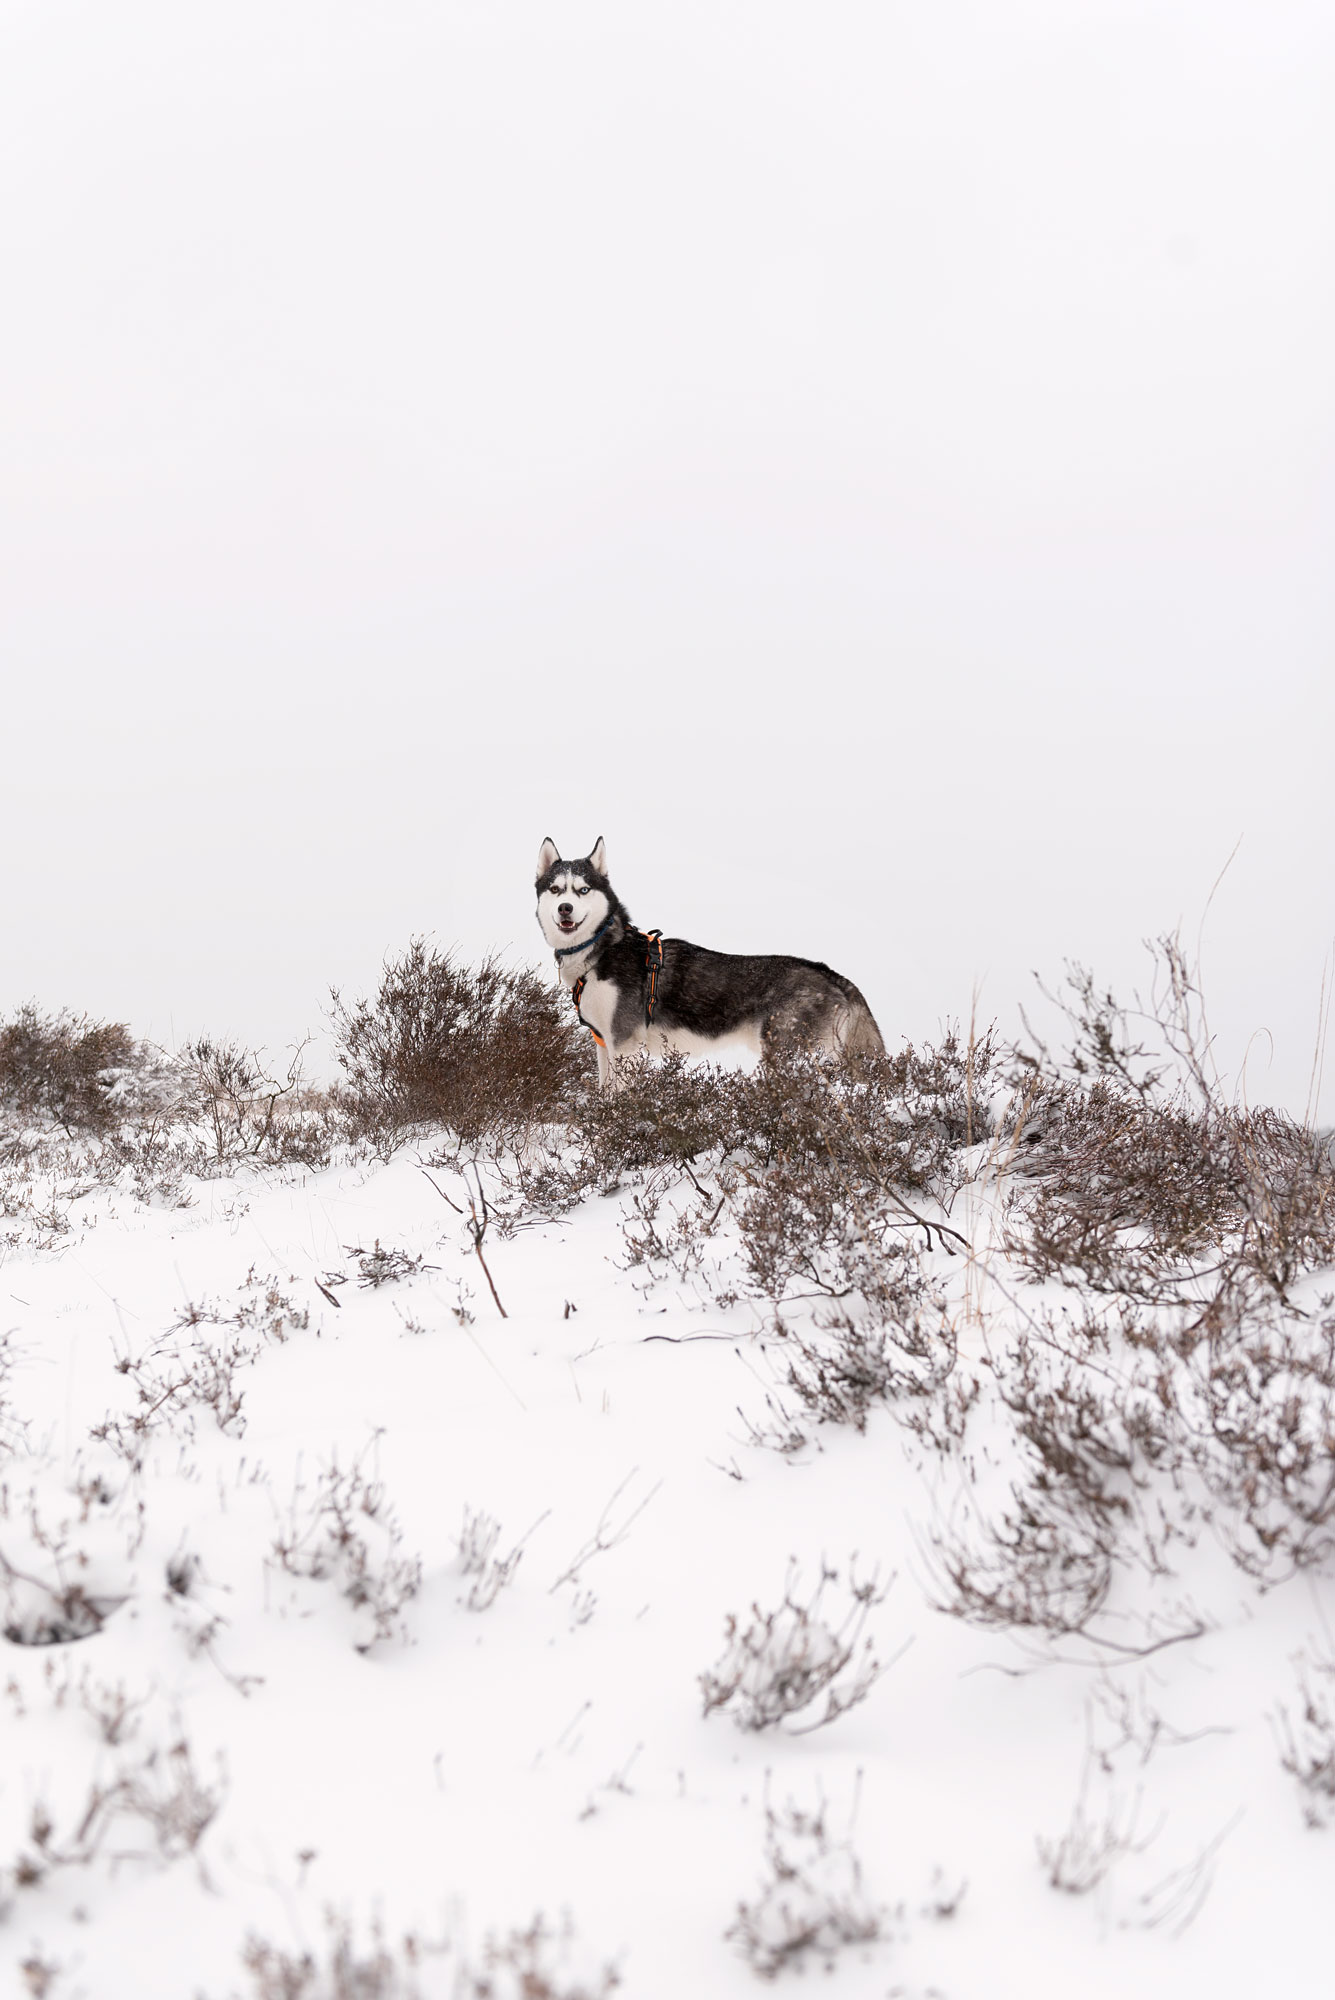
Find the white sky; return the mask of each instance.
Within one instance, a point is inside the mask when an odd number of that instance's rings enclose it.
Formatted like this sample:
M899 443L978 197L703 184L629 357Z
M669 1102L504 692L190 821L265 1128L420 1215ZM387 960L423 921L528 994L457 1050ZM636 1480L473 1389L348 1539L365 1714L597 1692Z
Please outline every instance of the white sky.
M581 853L600 832L636 919L721 947L824 956L862 984L892 1042L971 1006L1009 1018L1030 977L1078 956L1129 987L1145 934L1199 923L1213 879L1243 837L1205 928L1205 973L1227 1061L1261 1028L1249 1088L1303 1106L1335 906L1330 867L1335 511L1335 19L1326 0L915 0L670 0L379 0L229 0L228 6L0 4L0 627L4 689L2 1008L35 994L176 1038L206 1026L280 1044L318 1022L329 982L359 989L414 930L539 957L529 884L541 836Z

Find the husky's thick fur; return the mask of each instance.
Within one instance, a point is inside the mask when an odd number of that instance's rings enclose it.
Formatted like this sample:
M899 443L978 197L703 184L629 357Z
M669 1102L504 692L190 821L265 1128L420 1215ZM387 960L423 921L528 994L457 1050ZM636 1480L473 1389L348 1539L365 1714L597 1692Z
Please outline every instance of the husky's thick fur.
M885 1045L866 1002L852 982L821 963L784 955L746 956L727 954L637 930L608 879L604 842L600 837L588 857L565 861L550 838L543 842L537 862L537 918L555 955L561 981L575 997L580 1017L598 1041L599 1084L615 1082L617 1063L641 1049L709 1054L724 1046L744 1047L763 1054L794 1046L812 1047L836 1054L880 1053Z

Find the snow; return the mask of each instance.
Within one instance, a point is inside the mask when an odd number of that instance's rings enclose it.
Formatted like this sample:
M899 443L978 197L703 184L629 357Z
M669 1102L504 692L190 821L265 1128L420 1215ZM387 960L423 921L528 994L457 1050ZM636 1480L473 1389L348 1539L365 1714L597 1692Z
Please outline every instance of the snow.
M545 1917L553 1980L563 1922L591 1993L611 1962L633 1996L744 1995L759 1985L731 1930L744 1903L761 1938L806 1912L828 1946L834 1908L880 1914L880 1938L833 1948L830 1992L982 2000L1024 1995L1321 1992L1327 1847L1280 1762L1279 1709L1301 1706L1293 1658L1323 1653L1326 1579L1312 1575L1263 1591L1204 1537L1126 1627L1127 1643L1199 1620L1204 1632L1140 1658L976 1630L941 1611L933 1538L1007 1479L1003 1429L971 1428L967 1453L938 1456L881 1410L862 1434L827 1424L793 1455L758 1440L783 1402L784 1348L752 1306L730 1308L623 1266L624 1192L485 1244L503 1319L468 1242L409 1146L389 1161L196 1184L191 1209L144 1209L104 1192L85 1199L63 1250L12 1247L0 1274L10 1335L0 1551L26 1577L76 1579L101 1627L60 1644L5 1644L0 1712L0 1866L26 1850L39 1803L66 1846L97 1785L128 1784L89 1858L7 1886L0 1959L25 1990L103 2000L259 1993L239 1956L247 1934L324 1964L332 1911L364 1953L377 1924L392 1958L404 1933L453 1944L421 1965L422 1992L446 1993L494 1940ZM842 1580L877 1572L887 1590L865 1621L882 1673L862 1702L809 1733L739 1730L725 1706L705 1715L700 1680L727 1660L728 1628L813 1593L826 1564L839 1574L821 1613L834 1625ZM987 1374L1021 1283L988 1245L998 1192L980 1182L957 1201L952 1219L987 1255L927 1260L964 1327L962 1368ZM136 1411L135 1371L231 1338L253 1353L231 1371L240 1411L170 1395L136 1472L91 1430ZM161 1842L134 1798L169 1793L183 1768L218 1805L193 1849L178 1827ZM336 1474L384 1616L343 1594L358 1559L330 1544L315 1504ZM415 1276L364 1286L349 1247L378 1244L424 1259ZM1074 1878L1111 1832L1122 1850L1086 1895L1049 1886L1050 1855ZM483 1610L468 1608L485 1564L522 1552ZM51 1594L18 1582L8 1622L36 1619ZM134 1705L118 1744L99 1731L118 1689ZM219 1315L170 1332L187 1305Z

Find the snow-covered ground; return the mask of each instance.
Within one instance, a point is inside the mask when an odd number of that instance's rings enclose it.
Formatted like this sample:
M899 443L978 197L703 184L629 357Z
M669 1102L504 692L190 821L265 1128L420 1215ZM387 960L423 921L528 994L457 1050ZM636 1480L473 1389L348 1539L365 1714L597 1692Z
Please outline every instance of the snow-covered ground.
M0 1710L3 1990L98 2000L405 1994L596 1994L615 1965L625 1993L654 2000L756 1992L767 1953L809 1922L818 1940L781 1978L831 1965L829 1991L958 1999L1326 1992L1328 1835L1305 1824L1302 1793L1281 1765L1282 1710L1302 1707L1293 1659L1327 1651L1328 1579L1311 1572L1266 1591L1232 1565L1208 1530L1089 1644L981 1632L941 1610L940 1543L1014 1476L1007 1431L987 1414L989 1366L1036 1300L995 1246L1001 1191L985 1177L957 1197L951 1219L978 1254L926 1258L960 1335L959 1380L983 1390L959 1447L940 1453L882 1408L864 1430L806 1422L807 1444L780 1451L789 1349L759 1311L626 1264L627 1191L484 1242L502 1313L446 1195L464 1202L461 1174L412 1146L385 1162L196 1184L192 1207L145 1209L106 1191L88 1196L54 1249L13 1244L0 1270L5 1354L0 1550L10 1571ZM726 1673L727 1627L809 1600L831 1568L816 1618L831 1630L848 1610L858 1645L835 1688L852 1686L868 1645L884 1670L867 1695L823 1726L824 1695L774 1729L735 1727L740 1697L705 1714L701 1675ZM404 1954L405 1934L450 1951ZM389 1251L423 1263L396 1280ZM328 1957L350 1930L341 1973Z

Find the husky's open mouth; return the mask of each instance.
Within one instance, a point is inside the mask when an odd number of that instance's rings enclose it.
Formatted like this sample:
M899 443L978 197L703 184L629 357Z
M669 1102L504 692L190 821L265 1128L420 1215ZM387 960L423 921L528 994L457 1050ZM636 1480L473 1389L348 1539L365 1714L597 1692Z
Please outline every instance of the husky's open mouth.
M566 921L557 918L557 928L566 935L571 934L582 925L584 918L582 917L576 920Z

